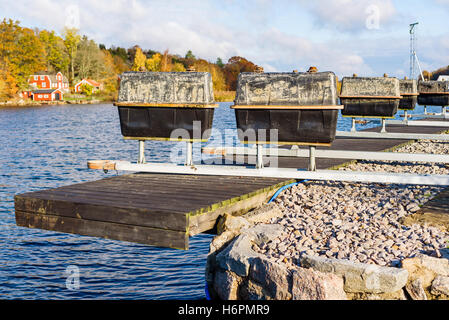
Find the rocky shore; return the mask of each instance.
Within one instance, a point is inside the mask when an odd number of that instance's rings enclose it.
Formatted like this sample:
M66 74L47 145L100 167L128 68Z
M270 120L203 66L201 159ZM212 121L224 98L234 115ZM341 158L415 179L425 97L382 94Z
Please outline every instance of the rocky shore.
M40 101L38 102L21 100L15 101L0 102L0 108L3 107L32 107L39 106L56 105L79 104L102 104L113 103L110 101L106 101L94 99L92 100L72 100L68 101L64 100L65 101Z
M425 203L445 188L433 186L392 185L311 181L297 185L283 192L273 203L258 210L247 218L225 216L221 223L222 233L212 241L206 274L209 283L217 297L224 299L430 299L449 299L449 232L446 228L419 224L405 225L404 219L414 214ZM445 165L435 164L361 161L349 164L339 170L378 171L449 174L449 168ZM435 153L448 154L449 144L438 141L419 141L397 148L396 152Z

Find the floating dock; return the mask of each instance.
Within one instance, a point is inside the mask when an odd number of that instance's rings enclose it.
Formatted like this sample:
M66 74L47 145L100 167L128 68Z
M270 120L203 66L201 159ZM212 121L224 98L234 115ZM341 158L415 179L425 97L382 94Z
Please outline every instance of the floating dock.
M179 249L188 249L190 236L213 230L219 217L225 213L239 215L267 202L279 188L291 182L284 179L264 178L160 174L135 173L110 177L96 181L88 182L46 190L15 195L15 206L16 222L18 226L70 233ZM382 139L337 138L329 150L379 151L391 149L409 140ZM387 131L394 132L435 134L446 131L448 127L410 127L390 125ZM294 168L307 168L308 160L304 158L278 157L279 167ZM317 168L322 169L335 167L347 162L347 159L317 159ZM246 162L255 164L255 157L249 157ZM379 127L363 131L379 131Z
M171 248L188 249L189 237L213 229L218 217L226 213L238 214L243 213L269 200L276 190L289 182L282 179L210 176L197 176L136 173L116 176L100 180L18 195L15 198L16 224L20 226L126 241Z

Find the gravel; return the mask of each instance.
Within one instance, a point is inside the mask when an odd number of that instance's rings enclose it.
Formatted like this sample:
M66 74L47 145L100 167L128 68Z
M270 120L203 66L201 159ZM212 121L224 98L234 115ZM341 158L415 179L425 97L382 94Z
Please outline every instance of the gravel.
M311 181L297 185L283 192L275 201L284 214L281 218L272 219L271 223L278 223L285 227L285 236L270 241L254 248L264 254L281 262L297 264L301 254L316 255L384 266L398 266L402 259L421 253L433 252L449 245L449 233L428 225L418 225L406 226L401 224L401 219L419 210L422 205L442 191L445 187L389 184L378 184ZM367 161L360 161L339 170L376 171L442 174L449 174L449 169L446 165L434 164ZM449 143L437 141L419 141L400 148L396 152L449 153Z

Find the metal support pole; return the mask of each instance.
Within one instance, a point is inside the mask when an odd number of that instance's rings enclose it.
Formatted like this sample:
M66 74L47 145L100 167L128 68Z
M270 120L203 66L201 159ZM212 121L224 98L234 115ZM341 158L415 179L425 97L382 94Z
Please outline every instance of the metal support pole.
M314 146L309 146L309 166L308 170L311 171L316 171L316 154L315 156L316 151L316 147Z
M382 133L386 133L387 132L386 129L386 122L385 118L382 118L382 128L380 132Z
M265 168L261 170L239 166L198 165L193 167L187 166L181 166L173 164L154 163L144 164L132 164L125 161L115 162L114 169L118 171L151 172L159 173L178 174L209 175L236 176L296 179L321 180L344 181L380 183L395 183L406 184L429 185L441 185L445 186L449 185L449 175L417 174L412 174L381 172L357 172L351 171L329 170L303 171L296 168Z
M406 110L404 110L404 122L407 123L408 123L408 111Z
M139 154L138 163L140 164L144 164L146 162L145 157L145 141L143 140L139 140Z
M189 141L187 142L186 143L186 161L185 165L188 166L192 166L193 164L193 142Z
M352 123L351 132L356 132L355 118L352 118Z
M256 163L256 168L258 169L262 169L263 167L263 145L261 144L257 144L257 148Z
M427 106L424 106L424 114L427 114Z
M446 113L447 109L446 111L446 106L442 106L442 114L443 118L446 118Z

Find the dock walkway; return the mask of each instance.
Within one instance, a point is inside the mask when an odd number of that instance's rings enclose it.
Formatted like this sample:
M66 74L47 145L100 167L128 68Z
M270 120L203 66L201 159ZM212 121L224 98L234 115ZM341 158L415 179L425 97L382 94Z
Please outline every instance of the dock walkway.
M241 214L264 203L281 187L291 182L284 179L214 176L202 176L136 173L105 178L101 180L66 186L58 188L15 195L15 206L16 222L18 226L113 239L171 248L188 249L190 236L213 229L219 216L228 213L236 215ZM330 149L339 150L381 151L390 149L407 142L406 140L368 139L345 138L336 140ZM387 126L387 131L396 132L432 134L448 130L444 127L417 127ZM306 168L309 159L288 157L279 157L279 167ZM323 169L337 166L351 160L337 159L323 159L317 158L317 169ZM250 157L247 162L254 163L255 159ZM378 127L365 131L379 131Z

